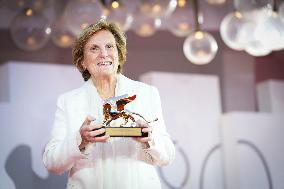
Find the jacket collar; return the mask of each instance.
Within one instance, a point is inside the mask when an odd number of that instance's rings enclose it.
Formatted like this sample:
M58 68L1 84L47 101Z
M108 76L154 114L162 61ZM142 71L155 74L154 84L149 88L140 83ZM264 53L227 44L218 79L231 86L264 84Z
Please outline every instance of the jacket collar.
M115 96L120 96L126 94L132 93L130 85L131 80L123 75L122 74L118 74L117 77L117 81L115 89ZM101 99L101 98L98 93L96 88L91 79L89 79L85 84L84 86L89 89L89 93L90 92L96 97Z

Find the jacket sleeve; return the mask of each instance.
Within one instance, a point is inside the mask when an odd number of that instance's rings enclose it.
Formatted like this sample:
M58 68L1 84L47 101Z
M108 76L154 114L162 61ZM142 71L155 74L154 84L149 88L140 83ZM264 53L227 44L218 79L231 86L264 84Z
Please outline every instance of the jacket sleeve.
M64 102L64 96L60 96L57 101L57 110L56 110L54 123L51 135L51 139L46 146L43 155L43 162L46 168L51 172L57 174L61 174L68 170L72 168L74 162L85 157L80 151L78 146L81 142L81 138L78 131L73 133L67 132L68 127L67 123L65 107Z
M151 96L153 100L152 102L151 100L151 107L154 111L153 112L153 116L158 118L158 121L155 122L151 124L153 129L152 134L153 141L149 144L149 148L145 148L144 150L146 154L150 156L152 164L162 166L162 165L166 165L170 163L174 160L175 156L175 148L169 134L167 133L165 124L162 113L161 102L158 90L154 87L153 86Z

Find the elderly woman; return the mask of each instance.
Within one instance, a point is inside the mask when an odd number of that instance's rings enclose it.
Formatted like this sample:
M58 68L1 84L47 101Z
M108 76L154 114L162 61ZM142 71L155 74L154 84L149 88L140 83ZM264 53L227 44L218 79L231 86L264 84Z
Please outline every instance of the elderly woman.
M131 80L121 74L122 68L126 60L126 38L120 29L114 24L101 19L98 23L91 25L84 30L77 40L73 49L73 62L81 73L86 83L79 88L66 93L60 96L57 103L57 108L51 140L46 146L43 156L43 161L47 169L51 172L59 174L69 170L69 175L67 188L94 189L136 189L161 188L160 182L154 166L159 166L166 165L173 161L175 152L174 146L166 130L162 114L159 94L155 87L136 81ZM125 94L133 94L137 95L136 99L132 102L126 105L128 110L139 113L149 120L151 120L157 117L158 121L149 124L141 119L136 119L136 124L141 127L145 127L142 131L149 134L148 137L135 138L131 137L111 137L107 135L102 135L105 131L103 124L103 104L106 99Z

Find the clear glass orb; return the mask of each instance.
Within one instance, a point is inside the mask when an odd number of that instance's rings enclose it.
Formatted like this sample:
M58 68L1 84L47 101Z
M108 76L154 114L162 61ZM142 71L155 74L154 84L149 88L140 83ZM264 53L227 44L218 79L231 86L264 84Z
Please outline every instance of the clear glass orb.
M208 64L215 56L217 52L218 48L217 42L216 41L212 35L206 32L201 31L197 31L192 33L185 39L183 46L183 50L184 54L188 60L194 64L202 65L204 64Z
M175 9L177 4L177 0L143 0L142 2L141 0L140 10L144 15L149 16L153 18L159 18L167 16L171 14Z
M125 4L124 4L120 1L113 1L107 8L104 13L104 14L107 18L109 21L114 22L117 24L126 32L131 26L133 19L132 15Z
M270 9L273 7L273 0L234 0L234 5L236 9L237 10L241 12L251 11L254 10L266 7Z
M284 24L281 20L277 12L273 12L273 14L267 16L263 19L261 19L257 26L255 30L255 38L261 42L263 46L264 46L272 50L280 50L284 48Z
M26 8L32 8L34 10L38 11L42 10L47 7L51 5L51 1L53 0L3 0L5 1L4 3L10 10L19 11L17 12L21 11Z
M271 51L268 47L264 46L260 41L255 38L255 30L257 26L257 23L249 22L247 22L247 23L243 25L240 31L240 39L241 41L244 45L244 50L249 54L253 56L264 56L270 53Z
M246 17L246 23L242 25L239 34L239 40L243 45L244 43L244 50L249 54L253 56L264 56L270 53L272 51L271 50L268 46L264 46L259 39L256 38L256 29L261 21L267 17L268 12L265 8L247 12L243 15Z
M143 37L149 37L155 34L156 31L158 26L154 19L150 17L146 17L142 14L139 12L137 12L137 13L133 15L133 22L131 27L132 29L138 36Z
M279 16L283 23L284 23L284 2L282 2L279 6L278 10Z
M261 41L254 41L250 42L245 48L245 51L249 54L256 57L265 56L271 53L271 50L270 50L262 45L260 42Z
M227 1L225 0L206 0L208 4L215 5L220 5L225 3Z
M4 0L4 2L5 6L9 8L11 10L16 11L20 11L27 7L31 5L31 0Z
M64 19L66 23L66 27L76 36L77 36L81 33L83 29L87 27L87 26L96 22L100 19L103 14L103 7L100 2L101 1L87 0L72 0L70 1L69 1L64 12Z
M240 42L239 37L240 29L242 26L242 25L246 23L246 21L242 14L240 12L236 11L231 13L230 13L224 17L221 23L220 27L220 31L221 37L225 44L229 47L235 50L243 50L244 48L244 44Z
M12 21L10 29L10 32L13 40L18 47L24 50L30 51L37 50L44 46L47 42L50 36L51 32L51 30L49 22L47 18L42 14L34 11L35 10L29 9L25 9L25 10L16 15Z
M65 23L63 19L58 19L53 25L52 29L52 33L51 37L54 44L59 47L63 48L67 48L71 47L74 43L75 39L75 36L65 27Z
M178 0L177 6L173 13L167 18L165 24L167 29L174 35L178 37L185 37L189 35L193 30L194 24L194 18L192 9L190 4L189 1L182 0Z

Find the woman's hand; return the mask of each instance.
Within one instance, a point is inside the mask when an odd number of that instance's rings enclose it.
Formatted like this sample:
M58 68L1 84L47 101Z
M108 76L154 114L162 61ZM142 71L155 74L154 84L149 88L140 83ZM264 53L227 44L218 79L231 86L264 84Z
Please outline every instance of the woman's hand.
M92 118L94 117L88 116L83 123L79 131L82 139L82 141L79 147L80 150L85 148L85 146L89 143L102 142L106 142L109 138L110 137L109 135L99 136L98 135L105 133L105 129L101 127L103 126L99 124L97 125L95 125L94 120L96 119Z
M140 119L135 122L136 123L138 127L146 127L142 129L142 132L147 133L148 133L148 137L132 137L137 141L143 143L147 143L152 142L152 127L150 127L150 125L144 120Z

